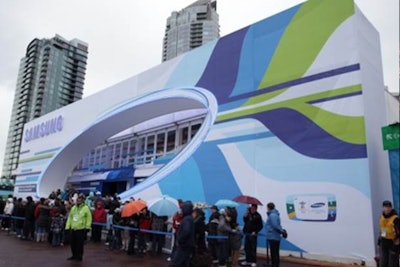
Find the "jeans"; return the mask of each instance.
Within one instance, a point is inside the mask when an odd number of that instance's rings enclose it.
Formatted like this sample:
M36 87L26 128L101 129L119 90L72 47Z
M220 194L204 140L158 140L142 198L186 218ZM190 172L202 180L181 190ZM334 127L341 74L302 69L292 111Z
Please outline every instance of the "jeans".
M280 250L280 241L278 240L268 240L268 242L271 254L271 263L272 263L271 267L279 267L280 261L279 248Z
M399 267L399 248L397 248L393 245L393 241L391 240L386 239L382 238L381 240L380 249L380 262L379 266L382 267Z
M35 226L34 221L28 220L30 219L25 219L23 229L23 238L26 239L33 239L34 237L34 227L35 229L34 224Z
M191 253L192 255L192 249L178 247L172 260L172 264L169 266L174 267L189 267L190 265Z
M102 230L103 226L99 225L92 225L92 233L91 240L95 242L100 242L101 240Z
M229 257L229 244L228 240L219 240L218 243L218 262L220 266L226 265L226 263Z
M113 216L112 214L107 214L106 225L106 229L109 230L111 229L111 227Z
M213 259L214 260L218 259L218 242L219 241L215 240L212 239L208 241L208 247Z
M84 243L86 235L86 230L84 229L80 230L71 230L70 243L71 250L72 254L72 257L75 259L82 260L83 255L84 251Z
M53 232L52 235L52 245L55 246L59 246L61 242L61 233L57 233Z
M162 234L153 234L152 247L152 251L160 254L165 243L165 236Z
M257 247L257 235L252 235L248 233L246 233L245 238L245 246L246 262L256 263L257 259L256 251Z
M137 232L133 230L130 230L129 233L129 237L127 253L130 255L135 254L135 246L136 234Z
M139 233L138 236L138 252L141 253L145 253L147 249L147 245L146 241L147 239L147 235L144 233Z
M173 244L171 254L171 259L172 261L176 253L177 247L177 234L178 233L174 232L173 239Z

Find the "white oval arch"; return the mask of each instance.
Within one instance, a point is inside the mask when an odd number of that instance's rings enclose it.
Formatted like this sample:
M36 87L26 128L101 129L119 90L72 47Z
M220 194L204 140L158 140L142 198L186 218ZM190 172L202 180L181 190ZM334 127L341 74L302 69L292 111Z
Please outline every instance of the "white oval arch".
M154 118L167 114L186 110L204 108L206 109L206 116L203 124L193 140L175 158L158 172L165 174L172 171L182 162L190 156L205 138L216 117L218 107L217 102L213 94L207 90L195 87L177 88L159 90L126 102L115 108L106 112L64 146L53 158L39 178L37 192L39 196L47 196L54 190L58 188L63 188L67 180L67 176L81 158L87 154L87 152L108 138L130 127Z

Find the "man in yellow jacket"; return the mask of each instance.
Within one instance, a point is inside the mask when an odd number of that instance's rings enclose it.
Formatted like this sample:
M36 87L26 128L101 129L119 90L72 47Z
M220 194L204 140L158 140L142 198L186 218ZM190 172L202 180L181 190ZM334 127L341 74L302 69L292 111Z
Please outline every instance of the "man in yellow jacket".
M73 255L67 259L69 260L82 261L83 254L84 250L84 244L86 232L91 229L92 219L92 215L90 210L88 206L84 204L84 196L78 196L76 203L71 209L67 220L65 229L70 231L70 243L72 254Z
M380 218L380 236L378 241L378 245L380 248L380 258L379 267L399 267L400 236L400 220L396 211L392 207L392 203L387 200L382 203L383 209L382 214Z

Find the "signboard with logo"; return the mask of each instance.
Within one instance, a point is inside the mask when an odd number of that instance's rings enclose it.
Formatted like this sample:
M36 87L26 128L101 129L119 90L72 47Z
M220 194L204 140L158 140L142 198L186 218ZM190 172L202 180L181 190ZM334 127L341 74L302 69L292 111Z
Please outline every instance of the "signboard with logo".
M400 124L396 123L388 126L382 127L382 134L383 146L384 150L399 149L400 147Z

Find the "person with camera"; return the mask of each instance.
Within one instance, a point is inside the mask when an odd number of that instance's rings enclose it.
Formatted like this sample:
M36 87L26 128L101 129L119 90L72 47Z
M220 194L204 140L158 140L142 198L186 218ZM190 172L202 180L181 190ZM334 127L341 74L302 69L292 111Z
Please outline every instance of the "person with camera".
M272 267L279 267L280 261L280 255L279 255L281 235L285 238L287 237L286 230L282 229L279 211L275 208L275 204L271 202L267 204L267 210L266 233L266 237L269 247L270 247Z

